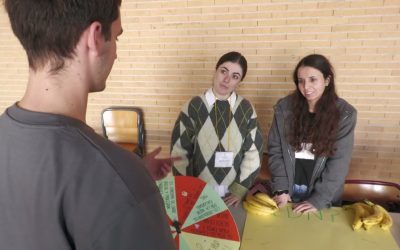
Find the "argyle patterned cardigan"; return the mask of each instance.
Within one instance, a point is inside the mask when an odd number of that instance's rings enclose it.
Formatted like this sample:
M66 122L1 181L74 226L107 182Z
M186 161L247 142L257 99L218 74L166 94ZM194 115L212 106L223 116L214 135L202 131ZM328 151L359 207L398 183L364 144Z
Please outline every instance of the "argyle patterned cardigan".
M185 175L198 177L213 186L220 185L227 185L229 192L240 198L244 197L248 189L253 183L259 171L263 149L263 138L261 130L257 121L257 116L254 108L249 101L238 95L233 108L227 101L216 100L212 106L209 105L204 94L195 97L184 105L175 124L172 134L171 145L171 156L179 156L183 159L174 162L173 171L173 175ZM215 163L215 153L219 151L222 152L228 151L233 152L234 158L233 167L219 168L214 167Z

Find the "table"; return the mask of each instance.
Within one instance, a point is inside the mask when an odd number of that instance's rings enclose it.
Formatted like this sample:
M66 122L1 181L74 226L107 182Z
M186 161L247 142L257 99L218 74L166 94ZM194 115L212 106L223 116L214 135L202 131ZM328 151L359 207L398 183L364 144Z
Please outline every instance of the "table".
M238 228L239 233L242 237L243 233L246 220L246 212L243 208L241 204L237 207L231 207L229 208L234 218ZM391 229L391 232L400 250L400 213L390 213L394 223Z

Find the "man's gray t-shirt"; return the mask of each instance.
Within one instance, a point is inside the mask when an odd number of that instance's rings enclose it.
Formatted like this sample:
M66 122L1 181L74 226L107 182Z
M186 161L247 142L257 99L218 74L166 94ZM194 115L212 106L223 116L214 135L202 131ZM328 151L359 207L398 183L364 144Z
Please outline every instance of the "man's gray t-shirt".
M26 111L13 104L0 118L0 250L35 250L100 249L119 250L126 249L161 250L176 249L168 226L162 199L156 186L139 157L119 147L98 135L89 127L80 121L65 116Z

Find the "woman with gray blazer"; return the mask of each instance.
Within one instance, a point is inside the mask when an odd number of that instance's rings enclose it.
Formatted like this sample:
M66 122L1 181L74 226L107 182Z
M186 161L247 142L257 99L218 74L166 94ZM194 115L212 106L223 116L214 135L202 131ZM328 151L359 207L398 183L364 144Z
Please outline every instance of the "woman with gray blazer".
M356 109L344 100L338 97L335 90L334 71L328 59L321 55L313 54L302 58L294 70L293 77L296 89L293 93L278 101L274 108L274 117L268 139L269 169L272 175L271 186L274 195L273 198L277 203L279 207L283 207L289 202L294 202L293 211L300 213L316 211L334 205L340 205L340 200L346 175L347 175L354 141L354 131L357 113Z

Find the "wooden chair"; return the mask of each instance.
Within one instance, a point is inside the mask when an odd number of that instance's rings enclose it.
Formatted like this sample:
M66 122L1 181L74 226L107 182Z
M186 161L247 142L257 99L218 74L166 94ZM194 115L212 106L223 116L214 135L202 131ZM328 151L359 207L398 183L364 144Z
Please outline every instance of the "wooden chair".
M134 107L129 107L113 106L115 107L110 107L103 110L101 116L102 121L103 135L108 139L118 144L127 149L136 153L140 156L143 157L145 149L144 146L145 140L144 127L143 114L140 108Z
M342 197L343 204L347 204L360 201L367 199L384 207L391 212L400 212L400 184L389 182L369 180L349 180L351 179L345 181L344 190Z

